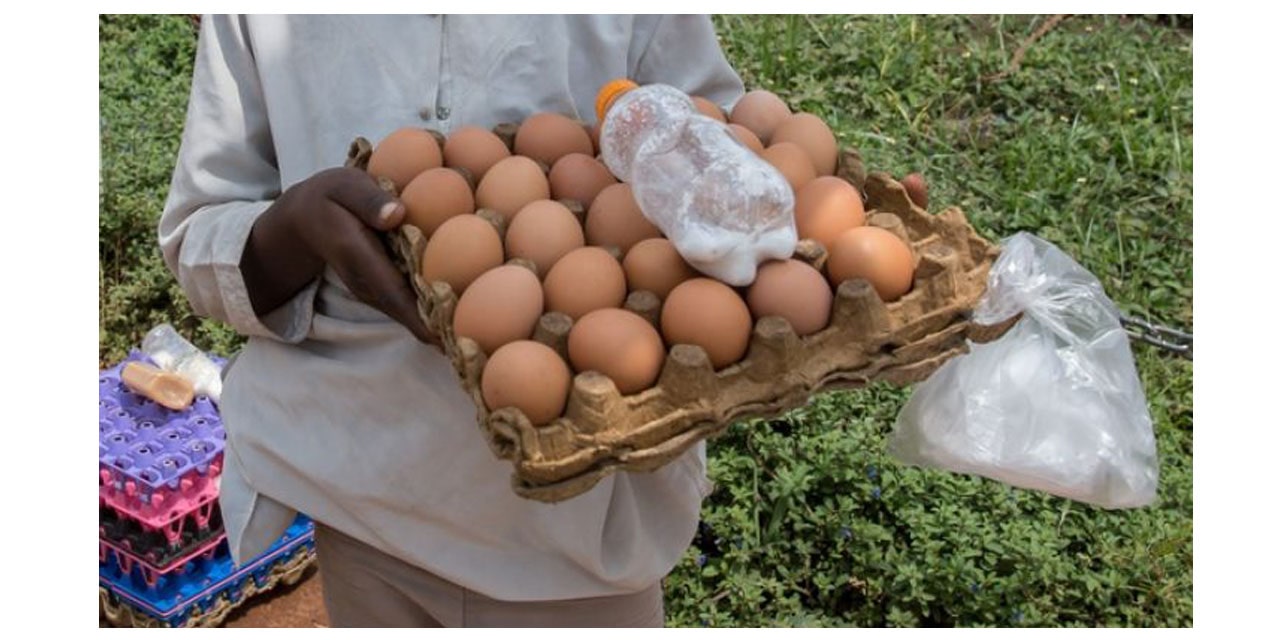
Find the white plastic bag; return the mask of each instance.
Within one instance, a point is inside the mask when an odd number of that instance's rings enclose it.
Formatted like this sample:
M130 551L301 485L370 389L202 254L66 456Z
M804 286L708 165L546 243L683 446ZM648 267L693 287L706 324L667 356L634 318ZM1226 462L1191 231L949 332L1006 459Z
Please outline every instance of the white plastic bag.
M1020 233L1007 239L988 279L988 290L975 311L974 322L990 326L1023 311L1024 317L1000 339L988 344L971 344L970 353L952 359L919 386L900 413L888 448L891 454L905 463L985 476L1015 486L1043 491L1107 508L1129 508L1149 505L1154 500L1158 481L1158 464L1150 414L1119 314L1097 279L1058 248L1034 235Z
M142 351L163 370L177 373L191 382L196 392L207 396L216 403L220 403L220 396L222 388L221 366L215 362L184 338L170 325L166 323L152 328L144 337L142 344Z

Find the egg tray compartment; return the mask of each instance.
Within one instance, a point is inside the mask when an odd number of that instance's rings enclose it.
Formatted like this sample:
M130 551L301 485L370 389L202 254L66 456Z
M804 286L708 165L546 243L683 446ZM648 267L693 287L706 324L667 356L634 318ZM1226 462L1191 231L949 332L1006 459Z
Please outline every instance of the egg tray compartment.
M251 597L280 587L296 584L315 561L312 521L300 514L281 537L267 552L238 568L232 562L224 541L219 543L220 552L198 572L174 583L174 589L161 592L142 584L100 561L99 577L100 617L115 627L212 627L220 625L229 614Z
M163 522L158 526L138 518L135 514L110 504L100 498L100 512L99 535L100 539L138 555L156 568L163 568L187 555L223 533L222 517L217 502L217 486L211 486L211 496L202 500L197 508Z
M148 360L135 352L117 366L100 373L99 401L100 445L100 486L116 493L121 501L129 501L158 508L175 494L193 494L220 473L226 435L216 407L207 396L199 396L190 408L182 411L172 411L128 389L120 379L120 372L128 362Z
M672 345L654 387L625 397L606 376L590 371L575 375L564 414L549 424L533 425L517 408L487 409L479 384L486 357L474 341L454 335L451 320L458 299L447 283L423 281L419 262L427 240L418 229L406 224L388 237L398 267L407 274L417 295L420 314L428 328L439 336L464 386L477 406L479 425L495 455L513 462L512 487L519 496L552 503L579 495L615 471L652 471L673 460L699 441L716 435L740 419L772 417L806 404L811 396L827 390L859 388L877 380L902 385L923 380L948 360L967 351L967 340L986 342L1003 335L1017 318L995 326L980 326L969 321L999 249L976 233L961 210L953 206L933 215L913 204L901 183L881 172L868 174L856 149L840 153L837 175L855 185L865 196L868 224L892 232L910 245L916 265L912 290L896 301L884 303L865 279L848 280L836 288L830 326L803 339L779 316L756 321L745 359L716 372L703 349L690 345ZM573 321L555 312L542 315L533 338L567 356L567 336ZM661 303L650 292L632 292L625 306L657 325ZM795 256L823 271L826 251L814 241L801 241ZM358 138L351 146L346 165L364 169L372 146ZM504 233L501 217L479 212ZM582 206L569 207L581 216ZM382 188L395 191L385 179Z
M184 578L192 576L202 576L212 565L215 560L230 553L225 541L225 533L220 533L215 537L207 540L185 554L162 566L158 566L131 551L106 540L100 539L100 566L118 583L130 582L136 589L148 590L158 595L174 591Z

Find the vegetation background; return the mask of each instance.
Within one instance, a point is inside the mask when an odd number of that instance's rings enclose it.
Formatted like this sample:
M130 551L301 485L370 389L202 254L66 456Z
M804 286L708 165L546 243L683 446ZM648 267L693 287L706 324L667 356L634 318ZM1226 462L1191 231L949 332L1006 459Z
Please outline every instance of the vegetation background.
M978 478L906 467L886 456L885 441L910 390L879 386L864 391L828 394L781 419L738 424L710 445L710 473L718 488L705 505L700 535L666 582L668 625L691 626L1022 626L1190 626L1192 622L1192 364L1144 346L1133 348L1152 412L1161 464L1159 501L1147 509L1112 512ZM1124 313L1192 330L1192 27L1190 19L1170 16L1076 16L1051 26L1045 16L717 16L715 21L726 55L750 88L766 88L832 124L842 145L859 148L870 167L899 175L920 170L930 179L932 206L959 205L982 234L994 240L1025 230L1053 241L1098 276ZM200 347L226 356L240 339L221 323L196 317L159 255L155 235L182 131L195 45L195 24L185 16L101 16L100 21L100 365L117 363L156 324L169 321Z

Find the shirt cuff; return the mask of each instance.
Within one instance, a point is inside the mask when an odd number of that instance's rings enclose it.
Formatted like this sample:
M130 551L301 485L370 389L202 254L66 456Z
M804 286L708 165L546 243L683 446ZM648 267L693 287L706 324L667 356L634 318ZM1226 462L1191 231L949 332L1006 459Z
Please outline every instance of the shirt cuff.
M185 287L197 293L191 298L198 311L221 306L222 315L231 326L243 335L268 338L288 343L300 342L307 337L315 314L314 304L321 280L319 276L279 307L262 316L256 314L251 303L240 264L249 235L258 217L270 206L271 202L245 202L220 205L228 208L217 215L217 227L205 243L192 243L193 238L189 235L187 241L192 251L183 250L183 269L194 283L207 280L197 277L200 271L210 268L214 287L213 291L201 291L200 287Z

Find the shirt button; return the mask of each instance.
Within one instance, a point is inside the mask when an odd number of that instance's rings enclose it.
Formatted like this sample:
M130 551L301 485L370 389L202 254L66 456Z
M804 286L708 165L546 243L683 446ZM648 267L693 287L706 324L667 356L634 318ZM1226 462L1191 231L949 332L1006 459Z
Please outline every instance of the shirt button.
M436 117L441 120L447 120L451 113L449 107L439 106L436 111Z
M419 117L423 120L430 120L432 117L432 110L428 107L422 107L418 113Z

